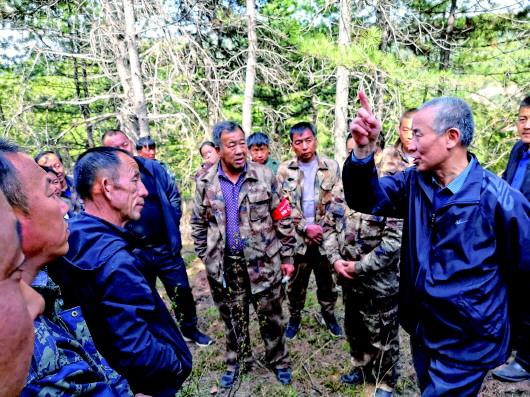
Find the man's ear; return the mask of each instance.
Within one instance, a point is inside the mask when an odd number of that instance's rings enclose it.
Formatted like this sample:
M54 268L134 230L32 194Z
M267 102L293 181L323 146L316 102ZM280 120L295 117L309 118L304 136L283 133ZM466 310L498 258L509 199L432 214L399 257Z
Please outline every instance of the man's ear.
M101 195L110 200L113 189L113 184L112 184L110 179L106 176L100 176L102 177L98 177L92 189L92 196Z
M461 138L461 133L459 129L457 128L449 128L446 133L447 139L447 149L452 149L455 147L459 144L460 144Z

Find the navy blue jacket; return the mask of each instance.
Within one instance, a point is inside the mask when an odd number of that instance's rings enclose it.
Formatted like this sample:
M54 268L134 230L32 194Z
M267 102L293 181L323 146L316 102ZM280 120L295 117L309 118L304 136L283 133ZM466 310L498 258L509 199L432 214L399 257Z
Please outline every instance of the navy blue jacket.
M394 175L378 179L373 159L366 164L354 163L350 155L344 164L343 177L345 197L349 206L358 211L387 216L404 218L400 281L400 321L405 330L424 344L433 356L460 368L474 369L494 367L504 362L509 353L509 325L506 281L509 273L517 269L530 271L530 205L519 192L513 189L504 181L474 162L462 188L435 212L427 184L431 183L431 174L418 172L415 167Z
M191 372L192 360L191 354L167 308L155 289L148 284L144 276L143 264L131 253L132 247L130 236L126 231L103 220L85 213L80 214L69 220L70 235L69 240L70 247L67 257L73 264L60 269L57 275L67 306L80 305L96 346L112 367L125 376L134 392L157 396L173 396Z
M502 176L509 184L511 184L515 175L519 162L522 158L523 152L528 151L529 145L522 142L523 141L518 141L512 149L507 165L506 169ZM525 197L530 201L530 163L529 161L520 190Z
M151 185L156 186L156 192L150 191L147 193L150 195L157 195L160 201L163 218L159 222L165 226L166 234L168 238L168 248L172 254L179 255L181 248L181 237L179 225L182 214L181 209L181 200L179 191L174 181L163 166L157 161L134 156L139 166L142 181L145 183L145 178L151 178Z

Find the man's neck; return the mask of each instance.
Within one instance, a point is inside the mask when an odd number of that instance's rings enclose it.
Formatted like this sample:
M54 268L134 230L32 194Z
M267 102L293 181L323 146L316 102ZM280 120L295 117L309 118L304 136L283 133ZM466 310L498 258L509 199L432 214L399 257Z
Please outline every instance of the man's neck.
M23 265L22 279L26 284L31 285L36 276L39 271L46 263L42 258L38 257L31 258L26 258L26 259Z
M243 170L234 170L229 167L222 161L220 161L220 163L222 170L225 175L232 183L236 183L243 172Z
M461 174L469 164L469 160L467 156L467 151L465 150L461 152L447 160L446 160L440 169L434 171L434 176L437 181L441 186L445 187Z
M84 204L85 204L85 212L90 215L97 217L106 221L116 226L120 227L124 227L127 222L123 220L119 213L109 207L107 202L101 202L97 200L91 201L86 200Z

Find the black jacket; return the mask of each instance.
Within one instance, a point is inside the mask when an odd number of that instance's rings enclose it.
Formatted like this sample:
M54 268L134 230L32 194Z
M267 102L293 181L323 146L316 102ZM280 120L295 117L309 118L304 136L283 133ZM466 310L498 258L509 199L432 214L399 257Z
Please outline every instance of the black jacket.
M518 141L512 149L506 169L502 176L509 184L511 184L515 175L518 165L523 153L529 149L529 145L522 142L523 141ZM530 163L529 161L524 177L523 182L519 190L522 192L526 199L530 201Z

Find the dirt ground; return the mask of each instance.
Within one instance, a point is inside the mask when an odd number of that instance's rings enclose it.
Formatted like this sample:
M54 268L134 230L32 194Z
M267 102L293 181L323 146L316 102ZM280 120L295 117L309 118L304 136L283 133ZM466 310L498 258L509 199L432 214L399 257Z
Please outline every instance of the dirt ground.
M339 381L340 375L349 370L349 358L347 340L333 338L319 322L319 310L314 291L314 283L312 279L303 316L301 329L296 338L288 343L293 372L293 384L289 386L281 386L276 380L272 372L263 365L264 348L259 335L256 316L251 309L251 339L257 364L251 372L243 375L236 387L229 391L219 389L218 380L225 370L223 359L224 347L224 328L210 294L204 267L188 246L183 253L188 266L188 273L197 305L200 329L214 338L216 344L202 348L190 344L194 359L193 372L178 395L179 397L196 396L262 396L266 397L323 396L373 396L374 385L365 385L358 387L343 386ZM401 375L395 396L419 396L406 333L401 331L401 354L399 366ZM530 382L504 383L494 380L489 373L481 390L480 397L507 396L530 396ZM341 324L344 318L342 300L339 296L336 313Z

